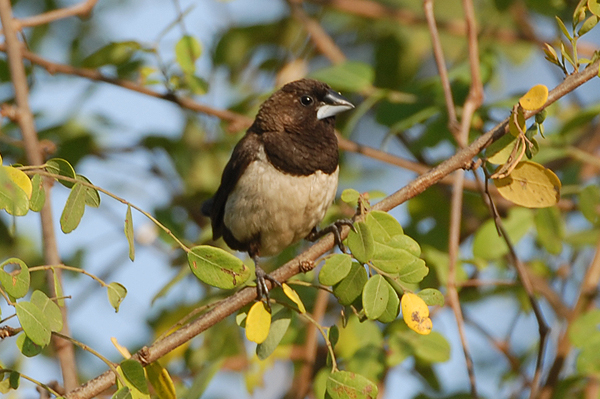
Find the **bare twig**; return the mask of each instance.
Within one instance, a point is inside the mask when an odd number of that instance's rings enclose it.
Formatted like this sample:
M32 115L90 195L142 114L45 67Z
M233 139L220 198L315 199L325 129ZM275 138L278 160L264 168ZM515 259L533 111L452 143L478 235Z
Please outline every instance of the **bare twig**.
M0 17L5 37L5 49L7 53L12 81L14 87L17 110L17 121L21 130L27 159L30 165L43 165L43 159L39 144L32 113L29 104L28 84L23 61L22 46L17 37L15 29L10 0L0 0ZM54 229L50 195L47 195L45 203L40 213L41 219L44 259L47 264L60 264L60 259ZM73 389L78 385L76 364L73 345L68 341L53 336L53 342L62 370L64 387L68 391ZM66 306L60 306L63 320L63 333L69 335L69 326ZM47 275L48 284L51 296L56 297L60 296L54 284L54 276L49 273ZM44 185L46 192L50 192L52 181L45 178ZM62 285L60 273L56 273L58 284Z
M15 20L15 29L20 30L26 27L32 27L47 24L62 19L68 18L73 16L86 17L90 15L98 0L86 0L72 6L54 10L31 17Z
M288 0L294 17L299 20L309 34L318 51L326 57L334 64L342 63L347 59L343 53L319 23L310 17L302 8L302 4L297 0Z

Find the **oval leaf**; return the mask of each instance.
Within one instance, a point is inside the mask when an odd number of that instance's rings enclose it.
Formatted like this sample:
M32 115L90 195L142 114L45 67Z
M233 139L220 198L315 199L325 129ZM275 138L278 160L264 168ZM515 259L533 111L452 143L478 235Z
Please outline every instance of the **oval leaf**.
M230 289L238 287L246 281L247 281L251 274L251 270L238 258L219 248L202 245L192 248L188 255L188 263L193 273L197 278L206 283L213 286L224 289Z
M41 211L45 202L45 192L43 184L43 180L40 175L37 174L33 176L32 181L32 193L30 201L29 206L32 211L37 212Z
M345 306L352 304L362 293L364 285L365 285L368 279L367 273L364 267L360 264L353 262L351 266L351 269L347 276L337 284L333 286L333 293L338 299L339 303Z
M35 290L32 294L31 298L31 302L39 308L46 317L49 323L51 331L59 332L62 330L63 324L62 314L59 306L47 297L46 294L39 290Z
M71 190L60 218L61 229L65 234L72 232L79 224L84 214L85 208L86 190L84 186L79 183L76 183Z
M95 188L84 185L86 192L85 205L96 208L100 207L101 199L99 193ZM92 185L91 181L84 176L77 174L76 179L85 183Z
M428 288L421 291L417 294L428 306L444 306L444 297L442 293L438 290L432 288Z
M366 223L371 231L375 241L380 242L387 242L391 237L404 234L403 230L400 224L393 216L386 212L376 210L368 213L366 219Z
M532 111L536 110L540 108L546 103L548 96L548 88L544 85L539 84L533 87L524 95L520 98L519 103L524 110Z
M35 344L44 347L49 344L51 336L51 331L49 323L46 317L38 307L31 302L21 301L15 305L17 317L25 333Z
M324 285L331 286L335 285L348 275L350 271L352 263L352 259L350 255L346 254L334 254L327 259L324 264L319 273L319 282Z
M185 35L179 40L175 46L175 56L177 62L185 73L193 73L195 70L195 61L200 57L202 50L200 42L195 38L189 35Z
M121 303L127 295L127 291L125 287L121 284L117 282L111 282L107 287L107 292L109 301L111 305L115 310L115 312L118 312Z
M560 193L561 183L557 176L550 170L539 164L529 161L519 162L510 175L504 178L492 180L502 196L508 200L520 206L531 208L542 208L555 205L560 200Z
M432 322L429 316L429 310L425 301L413 293L405 292L401 300L401 306L404 320L408 327L414 331L422 335L427 335L431 333L432 327Z
M3 166L0 169L0 209L4 209L8 214L15 216L25 216L29 210L29 199L27 193L12 180L8 171L12 168Z
M365 285L362 294L362 301L366 316L372 320L379 318L384 312L388 303L389 293L389 285L385 279L380 275L374 275Z
M354 224L356 231L350 230L347 240L347 244L350 250L356 259L362 263L367 263L372 257L374 250L374 241L372 233L366 223L361 221Z
M144 369L140 363L132 359L127 359L120 364L120 368L124 376L131 385L138 391L145 395L149 394L149 392L145 376Z
M36 344L25 334L19 334L16 340L16 344L22 354L27 357L32 357L36 356L41 353L44 348L41 346Z
M11 180L20 188L24 191L29 200L32 194L32 183L28 176L22 171L14 167L10 166L2 166L2 168L6 173Z
M21 260L17 258L10 258L2 263L0 266L0 285L2 285L8 294L17 299L26 295L29 289L30 283L30 274L27 265ZM11 271L10 273L4 270L8 265L15 266L19 269Z
M262 302L256 302L250 309L246 318L246 336L248 340L259 344L265 341L269 333L271 321L271 315L267 309L266 305Z
M257 355L260 360L264 360L270 356L280 343L288 328L291 322L292 312L286 308L282 308L273 315L267 337L263 342L257 345L256 352Z
M358 399L375 399L378 394L378 388L374 383L361 375L345 371L337 371L330 374L327 380L326 387L326 391L332 399L345 399L349 398Z
M76 179L76 174L73 168L68 161L60 158L54 158L46 161L46 171L51 174L63 185L71 189L75 183L61 179L60 180L60 176L64 176L72 179Z
M400 300L397 293L389 283L387 284L388 290L388 301L385 309L381 316L377 320L383 323L390 323L396 319L399 313L399 308Z

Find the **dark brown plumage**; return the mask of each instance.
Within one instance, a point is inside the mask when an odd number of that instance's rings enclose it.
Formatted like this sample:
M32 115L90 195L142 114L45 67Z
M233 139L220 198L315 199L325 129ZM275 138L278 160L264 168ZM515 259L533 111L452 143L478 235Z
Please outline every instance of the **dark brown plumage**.
M258 266L258 257L274 255L293 243L311 234L315 238L315 231L334 197L337 186L338 164L338 149L334 129L334 115L354 106L323 82L309 79L303 79L285 85L262 104L254 122L235 148L222 176L221 184L214 197L203 204L203 213L211 218L214 240L222 236L232 249L248 252L256 264L259 295L267 295L264 278L270 279Z

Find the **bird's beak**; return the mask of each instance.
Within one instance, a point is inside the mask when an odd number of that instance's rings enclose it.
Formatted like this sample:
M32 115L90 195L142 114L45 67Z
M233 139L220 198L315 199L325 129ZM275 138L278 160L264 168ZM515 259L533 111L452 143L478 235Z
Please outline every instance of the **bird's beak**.
M317 111L317 118L320 120L333 116L341 112L354 108L354 105L340 94L330 89L326 95L325 95L323 103L319 107Z

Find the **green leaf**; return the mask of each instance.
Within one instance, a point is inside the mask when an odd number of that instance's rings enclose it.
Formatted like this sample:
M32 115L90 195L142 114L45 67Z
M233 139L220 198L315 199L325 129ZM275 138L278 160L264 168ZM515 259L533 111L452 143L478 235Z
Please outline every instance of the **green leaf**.
M21 260L17 258L10 258L2 263L0 266L0 283L9 295L16 299L21 298L27 294L30 284L30 274L27 265ZM10 265L18 267L18 269L10 272L5 271L5 268Z
M99 193L95 188L84 186L86 193L85 204L90 207L97 208L100 206L101 200ZM92 184L90 180L85 177L85 176L77 174L76 179L85 183Z
M356 190L352 189L346 189L342 192L341 196L341 200L346 203L356 206L360 197L360 193Z
M22 354L27 357L32 357L36 356L41 353L44 348L36 344L25 334L19 334L16 340L16 344Z
M80 65L85 68L98 68L107 65L113 65L117 66L122 65L130 61L135 52L141 49L141 47L139 43L132 41L125 41L121 42L111 42L85 58Z
M84 214L86 197L86 190L84 186L79 183L76 183L71 190L60 218L61 230L66 234L72 232L79 224Z
M329 375L326 385L326 393L333 399L345 399L349 398L358 399L365 399L369 398L373 399L377 398L378 392L377 386L369 380L361 375L345 371L335 371Z
M574 320L568 331L570 341L576 348L583 348L591 341L595 341L600 342L600 332L599 328L600 322L600 309L593 309L583 314Z
M596 15L592 15L584 22L578 32L579 36L582 36L587 33L596 26L600 18Z
M415 262L410 264L404 265L397 274L397 278L402 282L407 283L418 283L422 281L425 276L429 273L429 269L423 260L418 258Z
M489 219L475 233L473 244L473 253L475 257L481 258L487 260L493 260L498 259L508 253L508 248L503 238L499 237L493 220ZM516 207L509 210L507 218L503 220L504 227L513 245L517 243L531 228L533 224L533 214L531 210L523 208Z
M353 61L346 61L346 62L322 69L310 74L313 78L327 83L335 89L356 92L369 88L373 83L375 74L371 66L365 63Z
M201 45L197 39L189 35L185 35L175 44L175 53L176 61L184 72L192 74L195 70L195 63L202 53Z
M188 263L192 272L197 278L206 283L213 286L224 289L232 289L240 286L250 278L251 271L240 259L225 251L219 248L203 245L192 248L188 255Z
M352 259L350 255L346 254L334 254L327 259L324 264L319 273L319 282L324 285L331 286L335 285L348 275L350 271L352 263Z
M63 324L62 314L59 306L47 297L46 294L39 290L35 290L32 294L30 301L39 308L46 317L49 323L51 331L59 332L62 330Z
M587 220L596 225L600 222L600 188L596 185L589 185L582 190L579 194L579 208L582 213Z
M562 240L565 235L565 228L561 213L557 206L539 209L535 213L534 219L538 235L538 240L547 251L552 254L557 255L562 252Z
M414 346L415 356L426 363L436 363L449 361L450 355L450 345L446 339L440 333L433 331L428 335L420 335Z
M572 40L572 36L571 36L562 20L557 16L555 16L557 23L559 27L562 32L569 40L570 41Z
M371 231L374 239L377 242L386 242L395 236L404 234L402 227L396 219L387 212L379 211L376 210L368 213L366 219L366 223Z
M485 151L487 159L490 163L497 165L501 165L506 163L512 152L514 147L517 143L516 141L516 137L511 134L506 134L488 146Z
M372 233L366 223L361 221L354 224L356 231L352 230L349 233L347 240L347 245L354 256L360 263L367 263L371 258L374 252L374 241Z
M360 263L352 262L351 269L347 276L337 284L333 286L333 293L338 299L339 303L345 306L352 304L362 293L364 285L365 285L368 279L366 270Z
M18 319L25 333L34 343L43 347L49 344L51 336L51 332L50 325L46 317L37 306L30 302L24 301L20 301L15 306Z
M140 363L132 359L128 359L123 361L120 365L123 375L132 386L143 394L147 395L149 392L145 376L144 369Z
M127 295L127 289L121 284L117 282L111 282L107 287L107 291L109 302L116 312L118 312L121 303Z
M63 185L68 188L72 188L75 183L61 179L60 180L60 176L69 177L67 178L76 179L76 174L73 168L68 161L61 158L54 158L46 161L46 171L51 174Z
M380 317L386 309L389 296L389 283L380 275L375 275L366 282L362 294L362 301L366 316L370 319L374 320Z
M390 323L396 319L399 313L399 308L400 300L397 293L389 283L387 284L388 290L388 301L385 310L377 320L383 323Z
M429 306L444 306L444 296L439 290L431 288L426 288L416 294Z
M131 207L128 203L126 214L124 225L124 230L126 238L128 243L129 251L129 257L131 261L134 261L135 255L134 233L132 217Z
M273 315L271 319L271 323L268 335L266 340L256 346L256 354L260 360L264 360L270 356L280 343L286 332L291 322L292 313L290 309L286 308L282 308Z
M154 389L154 393L158 399L177 399L175 387L173 382L168 372L157 360L144 367L148 380Z
M10 372L9 378L9 382L11 389L16 390L18 389L20 381L20 373L14 370Z
M45 202L45 192L43 184L43 180L40 175L36 174L31 178L32 184L32 194L31 198L29 202L29 206L32 211L37 212L41 211Z

